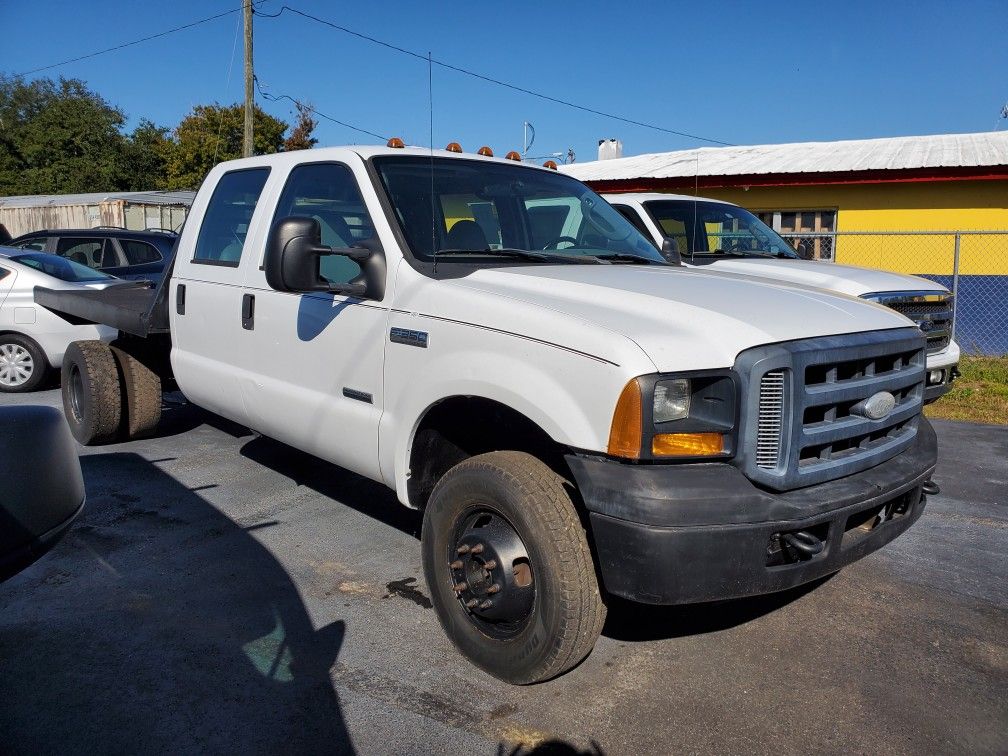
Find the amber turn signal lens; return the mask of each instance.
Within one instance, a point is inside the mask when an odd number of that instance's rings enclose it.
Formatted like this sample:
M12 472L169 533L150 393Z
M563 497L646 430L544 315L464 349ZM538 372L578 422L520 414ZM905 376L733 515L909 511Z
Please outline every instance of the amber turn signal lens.
M543 167L550 169L557 170L557 165L555 161L551 160L548 160L543 163Z
M724 438L722 434L713 432L704 432L702 433L675 433L657 434L653 437L652 446L652 455L657 456L669 457L676 456L712 456L722 454L724 450Z
M392 148L403 148L405 147L404 143L402 139L398 137L391 137L387 143L387 147Z
M457 142L451 142L445 147L446 151L457 153L462 153L463 151L461 145Z
M627 383L620 395L613 416L608 446L608 453L613 456L636 459L640 457L642 436L642 404L640 384L634 379Z
M493 157L493 153L491 149L487 146L482 146L477 152L478 155L489 157Z

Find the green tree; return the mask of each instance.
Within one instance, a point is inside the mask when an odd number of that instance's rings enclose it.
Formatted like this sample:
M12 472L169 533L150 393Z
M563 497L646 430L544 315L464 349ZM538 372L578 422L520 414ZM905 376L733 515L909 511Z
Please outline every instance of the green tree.
M121 130L125 122L125 114L88 88L83 81L72 79L38 79L29 83L20 78L0 76L0 194L68 193L128 189L131 182L124 156L127 142Z
M244 109L242 104L227 106L213 105L196 105L174 130L174 144L168 154L167 165L167 186L171 189L196 189L213 166L222 161L242 157ZM255 154L275 153L281 150L288 124L267 114L256 105L253 118L254 132L253 146Z
M140 123L128 137L125 150L125 169L129 179L129 190L138 191L166 188L167 184L167 166L176 144L171 139L169 128L158 126L147 119L141 119Z

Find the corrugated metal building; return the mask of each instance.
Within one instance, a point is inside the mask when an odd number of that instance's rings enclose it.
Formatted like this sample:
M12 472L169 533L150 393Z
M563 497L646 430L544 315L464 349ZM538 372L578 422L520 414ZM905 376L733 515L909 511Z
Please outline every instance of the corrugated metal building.
M147 191L143 192L95 193L60 195L37 195L0 197L0 224L13 236L44 229L89 228L100 226L115 226L138 230L153 228L176 230L181 226L196 193L184 191Z
M781 232L847 232L1008 230L1008 132L981 133L694 149L563 165L559 169L587 183L600 192L668 192L706 196L743 205ZM1008 274L1008 258L986 271L981 263L977 272ZM838 248L838 262L873 265L868 259L843 258L843 248ZM916 272L922 272L919 261L907 261ZM847 245L847 253L858 255L857 246Z

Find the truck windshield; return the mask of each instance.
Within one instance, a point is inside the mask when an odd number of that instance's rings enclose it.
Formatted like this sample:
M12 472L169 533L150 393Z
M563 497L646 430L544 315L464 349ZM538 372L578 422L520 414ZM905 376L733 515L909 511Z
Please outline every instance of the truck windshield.
M738 206L717 202L684 200L657 200L644 203L646 209L665 235L675 240L682 255L691 257L734 256L766 256L790 259L800 259L793 247L752 213Z
M112 279L113 277L95 270L83 265L59 256L41 253L14 255L10 259L64 281L81 283L103 281Z
M575 179L551 171L489 161L407 155L375 157L374 162L413 255L420 260L474 258L492 265L496 258L540 264L602 262L628 264L666 264L657 249L604 200Z

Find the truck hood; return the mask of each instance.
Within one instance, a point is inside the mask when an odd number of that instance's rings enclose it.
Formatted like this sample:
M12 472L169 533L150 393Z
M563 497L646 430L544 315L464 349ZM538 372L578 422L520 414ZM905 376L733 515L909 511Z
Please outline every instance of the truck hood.
M930 280L919 277L827 262L802 260L785 260L773 258L756 258L726 257L707 262L686 264L693 269L735 273L827 289L854 296L875 292L910 291L947 291L944 287Z
M592 327L618 333L637 344L660 371L730 367L739 352L754 346L811 337L908 327L914 323L891 309L862 300L815 289L724 273L711 273L683 267L624 265L539 265L477 270L466 277L443 282L514 301L515 307L540 309L538 332L523 334L537 339L552 334L550 314L577 319L590 338ZM490 328L518 330L529 320L523 316L506 323L484 323ZM470 311L470 321L480 318Z

